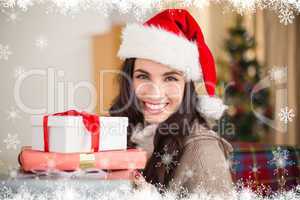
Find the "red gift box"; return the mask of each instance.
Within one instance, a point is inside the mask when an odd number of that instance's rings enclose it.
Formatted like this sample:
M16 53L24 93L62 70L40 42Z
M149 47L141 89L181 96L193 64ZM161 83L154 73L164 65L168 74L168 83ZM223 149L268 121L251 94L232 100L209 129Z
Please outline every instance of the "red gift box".
M74 170L90 168L101 169L118 170L127 169L144 169L146 164L147 158L147 152L141 149L137 149L133 148L125 150L105 151L101 152L85 153L71 153L67 154L63 153L55 153L32 150L31 147L24 147L19 155L19 163L22 169L26 172L42 171L46 171L52 169L64 171L70 171Z

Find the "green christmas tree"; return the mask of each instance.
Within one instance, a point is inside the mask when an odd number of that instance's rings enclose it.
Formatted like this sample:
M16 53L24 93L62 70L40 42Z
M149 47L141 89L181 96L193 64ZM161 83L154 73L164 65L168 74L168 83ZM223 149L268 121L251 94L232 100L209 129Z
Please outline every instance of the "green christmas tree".
M256 44L254 36L250 36L243 24L243 16L237 15L235 25L228 30L229 36L225 41L225 50L228 55L228 61L219 61L218 75L219 79L217 86L217 90L223 90L223 94L225 97L225 103L230 107L219 121L217 131L226 138L232 141L250 141L255 142L259 141L265 132L269 130L268 126L260 121L255 115L251 107L251 92L253 88L261 79L259 71L260 73L262 67L258 62L255 53ZM269 90L264 89L255 94L252 100L252 104L256 111L258 110L261 114L270 118L272 115L272 110L270 106L269 99L270 94Z

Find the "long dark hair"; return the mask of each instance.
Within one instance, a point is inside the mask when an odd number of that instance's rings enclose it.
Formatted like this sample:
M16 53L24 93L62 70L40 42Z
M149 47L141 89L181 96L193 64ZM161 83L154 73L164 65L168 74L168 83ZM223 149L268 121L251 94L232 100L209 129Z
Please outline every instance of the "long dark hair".
M173 176L174 171L180 159L183 149L183 138L188 135L195 120L207 127L205 119L197 111L195 106L198 101L193 83L189 81L185 83L183 99L178 110L170 115L165 121L159 124L154 137L154 152L148 160L145 169L141 171L147 182L151 183L157 186L158 189L163 192L167 188L169 183ZM128 58L123 62L121 76L119 76L120 92L118 96L114 100L113 104L109 110L111 116L124 116L128 117L129 121L127 140L128 142L128 147L134 147L137 145L129 140L133 129L138 123L144 124L144 117L138 106L138 101L131 84L134 69L134 65L136 58ZM172 160L169 162L163 159L165 155L171 156ZM172 132L168 127L170 127L173 126ZM173 128L177 125L175 129Z

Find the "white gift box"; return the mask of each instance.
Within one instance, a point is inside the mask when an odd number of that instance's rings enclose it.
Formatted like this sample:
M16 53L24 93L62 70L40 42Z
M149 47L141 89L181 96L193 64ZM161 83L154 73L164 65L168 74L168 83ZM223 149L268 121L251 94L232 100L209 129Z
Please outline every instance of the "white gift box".
M91 143L91 134L86 128L82 120L82 116L49 116L48 121L49 152L66 153L92 152ZM99 119L100 124L99 143L99 151L116 150L123 150L127 149L127 135L128 117L105 117L100 116ZM32 149L37 150L44 151L44 140L43 117L42 115L36 115L31 117L32 131Z

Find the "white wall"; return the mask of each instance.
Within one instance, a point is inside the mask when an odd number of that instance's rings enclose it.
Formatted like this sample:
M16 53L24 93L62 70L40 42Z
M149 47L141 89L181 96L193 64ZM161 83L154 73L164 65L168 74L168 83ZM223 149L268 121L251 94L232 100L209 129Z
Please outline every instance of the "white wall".
M95 34L99 34L108 30L110 26L109 19L100 15L85 13L78 15L74 18L57 14L45 14L45 8L35 7L24 13L20 11L20 19L15 22L7 21L7 16L3 13L0 14L0 44L4 45L8 45L12 54L8 58L8 60L0 59L0 90L1 94L0 103L0 168L15 165L20 147L31 144L30 113L24 111L17 104L14 97L14 88L17 78L14 77L15 70L20 66L27 72L33 69L45 70L46 74L49 66L55 71L56 80L52 86L54 87L54 96L49 99L55 102L52 107L47 105L47 76L32 76L28 78L21 84L20 93L22 101L25 105L34 108L44 108L51 113L68 109L68 105L58 107L57 84L58 82L62 83L71 82L75 85L81 81L87 81L93 84L93 72L91 36ZM74 96L76 105L78 109L84 109L90 103L90 96L86 89L79 88ZM9 133L13 135L17 133L20 143L16 149L11 148L7 149L4 141L7 137ZM35 40L41 35L45 36L48 41L48 46L41 50L35 46ZM8 119L8 113L13 107L19 111L19 115L14 120ZM58 77L57 73L58 69L64 71L64 76Z
M33 69L47 70L50 67L55 72L55 80L53 84L47 84L47 76L33 76L28 78L21 84L20 95L23 103L27 106L34 108L45 108L48 113L58 112L69 109L67 94L68 90L67 86L67 82L75 84L84 83L88 82L93 84L93 70L91 42L91 36L97 34L107 31L110 27L112 23L122 23L125 21L136 21L132 16L121 16L115 11L108 19L98 14L81 13L72 18L68 16L49 14L45 14L45 8L39 8L35 6L25 13L20 12L20 19L15 23L7 21L7 16L0 12L0 44L9 46L13 54L9 56L8 60L0 60L0 140L0 169L3 162L5 166L10 165L15 165L20 147L31 144L30 113L23 110L15 100L14 91L15 84L17 79L13 76L15 71L21 65L27 72ZM220 36L214 33L225 34L225 27L212 26L220 19L220 16L215 16L214 8L200 11L193 10L193 14L197 19L202 29L207 42L215 56L219 56L220 40ZM85 109L91 100L89 94L86 89L81 88L76 91L74 97L77 110ZM7 137L9 133L13 135L17 134L21 143L17 145L17 149L7 149L4 141ZM40 49L35 46L35 40L41 35L45 36L48 41L48 46L44 49ZM19 117L14 120L8 119L8 113L13 107L19 111ZM59 99L58 84L65 84L64 104L62 104L63 100ZM58 70L64 71L64 76L58 76ZM154 13L146 13L145 18L150 17ZM53 93L51 97L48 92ZM228 20L225 17L223 21ZM53 87L48 90L47 87Z

